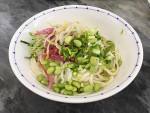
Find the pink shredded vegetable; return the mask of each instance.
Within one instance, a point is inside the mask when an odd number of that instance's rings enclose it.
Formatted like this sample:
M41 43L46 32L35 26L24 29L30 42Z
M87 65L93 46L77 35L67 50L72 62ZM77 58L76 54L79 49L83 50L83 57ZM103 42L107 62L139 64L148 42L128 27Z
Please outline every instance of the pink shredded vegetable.
M53 34L54 28L46 28L48 29L43 29L45 30L38 31L34 34L35 36L39 35L43 34L41 35L46 35L47 36L51 34L52 32Z

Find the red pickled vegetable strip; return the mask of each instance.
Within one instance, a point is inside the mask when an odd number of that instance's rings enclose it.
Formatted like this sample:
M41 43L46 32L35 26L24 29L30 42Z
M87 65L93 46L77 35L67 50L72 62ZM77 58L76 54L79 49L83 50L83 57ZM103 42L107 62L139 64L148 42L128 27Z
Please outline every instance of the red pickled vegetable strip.
M52 88L54 84L54 76L56 76L52 74L52 76L51 74L48 78L49 82L49 88Z
M49 28L39 31L38 31L33 35L37 36L35 35L42 35L40 34L47 35L51 34L54 30L54 28Z

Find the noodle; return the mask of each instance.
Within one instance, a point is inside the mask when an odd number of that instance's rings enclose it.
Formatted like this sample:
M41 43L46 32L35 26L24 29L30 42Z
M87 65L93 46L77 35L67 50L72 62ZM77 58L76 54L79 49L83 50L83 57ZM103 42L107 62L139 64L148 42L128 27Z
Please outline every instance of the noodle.
M122 63L119 51L117 47L113 41L108 40L103 36L99 35L98 30L96 33L96 29L90 29L78 22L68 22L62 25L52 25L51 31L48 31L49 29L44 30L37 33L39 37L33 37L33 41L30 43L31 47L31 52L30 67L32 72L37 78L41 83L39 75L44 76L44 80L49 80L43 85L48 85L49 82L50 88L54 88L53 91L57 92L55 88L58 84L66 84L68 85L73 84L74 81L78 82L84 85L79 88L78 86L77 89L78 96L79 95L92 93L94 89L88 92L83 88L87 86L90 87L96 87L95 84L100 84L99 89L104 87L113 82L115 77L119 72L121 63ZM59 91L59 93L63 93L63 91Z

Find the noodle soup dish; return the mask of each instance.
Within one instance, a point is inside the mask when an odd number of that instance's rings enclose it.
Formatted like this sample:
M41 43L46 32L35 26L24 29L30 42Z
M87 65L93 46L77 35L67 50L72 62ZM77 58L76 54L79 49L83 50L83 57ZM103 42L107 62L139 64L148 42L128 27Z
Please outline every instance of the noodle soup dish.
M71 5L67 6L63 6L50 9L43 11L32 17L22 24L18 29L14 35L10 43L9 52L9 60L13 71L22 84L35 93L45 98L61 102L72 103L82 103L91 102L104 99L109 97L121 91L132 82L137 75L141 67L143 59L143 50L141 42L136 32L129 23L128 23L120 17L106 10L94 7L89 6L77 5Z

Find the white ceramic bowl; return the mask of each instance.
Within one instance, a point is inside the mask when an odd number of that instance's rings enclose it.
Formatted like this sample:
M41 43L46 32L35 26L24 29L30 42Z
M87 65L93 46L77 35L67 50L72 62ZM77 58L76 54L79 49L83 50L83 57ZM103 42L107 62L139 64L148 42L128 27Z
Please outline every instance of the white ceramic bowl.
M35 93L39 95L48 99L57 101L61 102L72 103L85 103L104 99L109 97L119 92L129 85L137 75L141 67L143 59L143 50L141 42L139 37L136 32L129 23L128 23L123 19L115 14L103 9L89 6L75 5L69 5L67 6L63 6L50 9L44 11L37 14L29 19L21 25L14 35L10 43L9 52L9 58L12 69L17 77L23 85ZM115 81L111 84L104 88L102 91L95 93L83 96L67 96L55 93L51 91L47 88L38 83L34 76L31 74L29 66L29 61L23 57L30 55L28 52L28 47L20 42L20 40L24 40L29 41L30 39L28 32L30 31L34 31L43 29L47 27L49 22L55 24L62 23L69 20L70 21L79 21L84 24L88 26L95 27L99 27L101 33L106 35L109 39L114 40L116 44L119 48L123 62L119 73L116 77ZM119 34L123 28L123 34Z

